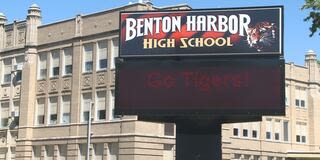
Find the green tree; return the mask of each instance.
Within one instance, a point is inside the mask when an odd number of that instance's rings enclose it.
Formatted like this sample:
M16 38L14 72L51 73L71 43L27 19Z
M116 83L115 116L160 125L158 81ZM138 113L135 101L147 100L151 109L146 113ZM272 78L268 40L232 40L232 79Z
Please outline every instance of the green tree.
M310 12L308 16L303 20L306 21L312 21L312 24L310 28L309 28L311 32L310 37L314 35L315 31L316 33L319 28L320 31L320 0L305 0L305 4L302 6L302 10L310 10ZM319 34L320 36L320 33Z

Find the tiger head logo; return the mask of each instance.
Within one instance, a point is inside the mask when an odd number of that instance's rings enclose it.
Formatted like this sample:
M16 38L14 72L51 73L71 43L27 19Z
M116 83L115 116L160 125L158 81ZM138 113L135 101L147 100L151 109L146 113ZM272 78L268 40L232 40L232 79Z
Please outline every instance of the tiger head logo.
M258 52L264 51L266 49L270 47L275 43L276 35L276 28L274 24L275 23L264 22L260 22L254 26L247 29L247 38L246 40L250 47L253 48L257 49Z

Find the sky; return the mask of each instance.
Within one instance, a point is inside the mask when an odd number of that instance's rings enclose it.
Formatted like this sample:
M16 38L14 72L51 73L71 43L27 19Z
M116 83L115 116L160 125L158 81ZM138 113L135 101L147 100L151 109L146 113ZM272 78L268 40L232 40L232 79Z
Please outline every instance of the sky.
M195 9L208 8L250 7L255 6L261 6L284 5L284 53L286 62L293 62L299 65L304 65L304 58L305 54L309 49L313 50L320 56L320 39L319 30L313 37L309 37L310 32L309 29L311 22L304 22L303 19L308 15L308 11L301 11L300 9L304 2L304 0L168 0L152 0L152 3L157 7L174 5L179 4L187 4ZM42 9L42 25L75 17L78 14L88 14L106 10L117 7L129 4L129 2L138 2L138 0L1 0L0 11L6 15L9 23L13 22L13 20L24 20L26 17L28 7L35 3Z

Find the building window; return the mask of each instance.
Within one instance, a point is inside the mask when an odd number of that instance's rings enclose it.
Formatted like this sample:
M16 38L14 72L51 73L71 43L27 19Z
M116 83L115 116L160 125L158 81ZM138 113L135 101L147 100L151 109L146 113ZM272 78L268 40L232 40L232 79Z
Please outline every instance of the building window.
M10 147L11 153L11 160L15 160L16 151L16 147Z
M64 54L64 70L63 68L64 72L64 75L71 75L72 73L72 67L73 69L72 64L72 48L66 48L63 50Z
M90 93L83 93L82 96L82 107L81 122L87 122L89 119L89 111L92 100L92 94Z
M38 79L45 79L47 75L47 55L46 53L42 53L40 54L39 55L39 61L38 65L39 63L38 69L39 67L38 74Z
M98 64L97 68L100 70L106 69L107 67L107 41L102 41L98 42L98 55L97 53Z
M251 128L252 132L251 131L252 135L251 134L252 138L256 138L255 139L259 137L258 133L259 133L261 127L260 126L260 122L251 122L253 123L249 123L251 124Z
M295 101L296 106L299 107L300 106L300 102L297 98Z
M40 160L41 156L41 146L33 146L33 160Z
M241 154L234 154L234 159L238 159L237 160L241 158Z
M94 159L97 160L103 160L104 150L104 144L102 143L97 143L99 144L94 144Z
M62 117L61 115L62 118L60 122L63 123L70 123L70 108L71 96L69 95L65 95L63 96L62 97L62 103L61 107L62 106L61 113Z
M296 106L302 108L306 108L307 104L307 89L304 87L302 87L296 86L295 94L296 98Z
M273 160L275 158L270 156L269 156L268 155L267 160Z
M243 137L248 137L248 130L247 129L243 129Z
M97 100L95 101L97 101L96 104L96 119L99 120L105 120L106 118L106 91L98 91L96 95Z
M280 138L279 133L275 133L275 140L280 140Z
M46 150L45 154L46 152L45 159L48 160L53 160L54 154L54 146L50 146L52 145L48 146L45 146L45 152Z
M59 154L59 160L67 160L67 154L68 148L67 150L67 145L60 145L58 146Z
M167 136L174 136L174 123L164 123L164 135Z
M275 135L274 139L276 140L280 140L281 125L281 120L279 119L275 119L274 126L274 133L275 131L274 135Z
M235 136L239 136L239 129L237 128L233 128L233 135Z
M115 58L118 57L119 45L118 38L113 38L112 41L111 56L111 69L114 69L115 67Z
M296 135L296 142L301 142L300 137L300 135Z
M170 144L164 144L163 147L163 159L166 160L173 160L175 159L174 152L174 145Z
M283 139L284 141L288 141L289 139L289 126L288 121L284 121L283 124Z
M86 144L79 144L79 153L80 151L79 158L81 160L86 160L86 152L87 154Z
M84 72L91 72L93 69L93 57L92 59L93 53L93 45L91 44L85 44L84 47L84 69L83 67Z
M12 60L11 58L9 59L4 59L3 62L4 67L3 68L3 78L2 83L5 84L11 83L11 74L12 64Z
M8 126L9 110L9 102L4 102L2 103L1 104L1 127L6 127Z
M271 132L266 132L266 139L269 139L270 141L271 137Z
M59 71L60 55L59 50L56 50L52 52L51 55L51 77L55 77L59 76Z
M256 130L252 130L252 138L257 138L257 131Z
M271 138L272 132L272 119L271 118L267 118L266 121L266 139L271 140L272 136Z
M118 160L119 148L118 143L109 143L108 146L108 150L109 148L108 152L109 152L108 156L110 156L106 159L111 160Z
M16 57L16 67L17 65L16 70L15 81L17 82L21 82L22 78L22 68L24 61L24 56L20 56Z
M302 143L306 143L306 136L301 136L301 141Z
M50 103L49 108L49 124L56 124L57 122L57 106L58 98L56 97L50 97L49 100Z
M303 100L301 100L301 107L304 108L305 106L305 101Z
M112 120L115 118L114 111L114 109L115 105L114 107L115 102L114 104L115 99L114 90L111 90L109 94L109 100L108 98L109 102L109 119Z
M288 87L291 87L287 84L286 83L285 92L285 100L286 106L289 106L290 102L290 88Z
M45 99L43 98L38 98L37 100L36 115L36 125L43 125L44 123L45 115L44 115Z
M14 125L17 126L19 125L19 115L20 101L15 101L13 102L14 106Z
M307 143L307 138L306 136L308 135L307 128L307 123L303 122L297 122L296 125L296 142L305 143Z

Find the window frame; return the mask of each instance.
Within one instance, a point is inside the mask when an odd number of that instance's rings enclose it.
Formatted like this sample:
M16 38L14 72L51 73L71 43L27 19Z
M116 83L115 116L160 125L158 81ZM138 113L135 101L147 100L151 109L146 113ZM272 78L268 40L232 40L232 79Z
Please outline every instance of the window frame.
M97 61L96 65L97 71L102 71L107 70L108 66L108 41L106 40L101 40L97 42L96 45L97 50L96 63ZM107 59L101 59L105 61L105 63L106 63L104 68L101 68L101 61L100 56L101 58L100 54L101 56L100 49L100 45L98 45L102 43L105 43L106 45L106 49L105 47L106 53L105 52L106 56L105 54L106 58Z
M82 58L83 56L82 64L83 62L82 69L82 73L92 73L94 70L94 65L93 61L94 61L93 57L94 51L94 47L93 43L87 43L82 45L83 53ZM86 46L91 46L91 61L87 61L90 62L91 66L91 70L87 70L87 66L86 55Z
M38 54L38 59L37 72L38 70L37 76L37 80L43 80L47 79L48 75L48 67L47 69L48 61L48 53L46 52L43 52L41 53ZM46 57L44 58L45 64L45 68L43 69L41 69L41 57L44 56ZM42 71L46 71L44 72L43 73L45 73L45 75L43 78L42 75Z
M60 65L61 57L60 50L54 50L50 52L50 78L55 78L60 76ZM58 55L57 62L58 60L58 66L54 66L55 57L54 56L55 54ZM57 74L54 73L57 72Z
M70 47L66 47L68 48L64 48L63 51L62 58L63 56L62 65L62 75L65 76L72 75L73 71L73 49ZM71 57L71 63L70 65L66 65L66 52L67 54L66 50L67 50L71 51L69 52ZM67 66L71 66L71 73L67 73Z

